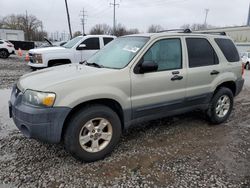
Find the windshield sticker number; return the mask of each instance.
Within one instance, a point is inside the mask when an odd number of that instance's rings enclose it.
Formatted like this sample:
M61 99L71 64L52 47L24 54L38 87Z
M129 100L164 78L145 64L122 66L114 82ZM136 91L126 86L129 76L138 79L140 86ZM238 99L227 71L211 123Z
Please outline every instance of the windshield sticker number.
M123 50L128 51L134 53L135 53L140 49L137 47L125 46L123 49Z

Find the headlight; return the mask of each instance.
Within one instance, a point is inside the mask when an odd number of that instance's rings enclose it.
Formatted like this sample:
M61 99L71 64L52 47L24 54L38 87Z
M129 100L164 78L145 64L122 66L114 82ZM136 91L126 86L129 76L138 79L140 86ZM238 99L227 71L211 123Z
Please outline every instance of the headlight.
M23 104L24 103L40 107L52 107L54 104L56 96L55 93L40 92L31 90L26 90L24 94L23 100Z
M42 54L34 54L34 56L33 56L36 63L42 64L43 62L42 58Z

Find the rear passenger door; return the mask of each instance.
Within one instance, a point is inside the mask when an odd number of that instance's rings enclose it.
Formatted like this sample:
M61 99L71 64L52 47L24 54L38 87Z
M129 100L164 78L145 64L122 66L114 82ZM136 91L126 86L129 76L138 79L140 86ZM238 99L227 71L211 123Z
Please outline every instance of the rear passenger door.
M186 41L188 59L187 80L187 96L186 100L190 102L195 102L191 104L199 104L206 103L210 96L212 91L213 81L218 77L222 70L216 52L209 41L205 38L186 37L185 41Z

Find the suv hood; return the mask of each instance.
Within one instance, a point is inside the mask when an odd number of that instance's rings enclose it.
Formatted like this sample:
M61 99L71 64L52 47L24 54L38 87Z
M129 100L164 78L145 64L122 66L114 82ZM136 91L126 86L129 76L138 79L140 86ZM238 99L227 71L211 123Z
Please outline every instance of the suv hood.
M31 54L38 53L42 54L49 53L56 53L54 52L58 53L62 52L63 53L67 51L68 49L69 51L69 49L62 47L47 47L45 48L40 48L29 50L29 53L33 53Z
M18 88L23 92L27 89L35 90L40 91L53 91L53 87L54 87L63 83L67 82L72 81L77 84L78 79L83 79L81 78L85 77L87 78L83 80L88 80L97 78L103 74L108 74L112 71L116 71L115 70L109 69L92 67L84 65L76 64L71 64L69 65L64 65L62 66L49 68L34 72L25 75L20 78L17 84Z

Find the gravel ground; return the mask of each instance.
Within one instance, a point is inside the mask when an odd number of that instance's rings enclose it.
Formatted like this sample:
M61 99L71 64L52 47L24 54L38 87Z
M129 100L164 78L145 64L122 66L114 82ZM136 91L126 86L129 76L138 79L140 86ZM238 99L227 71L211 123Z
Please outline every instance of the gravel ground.
M250 102L249 97L250 91L247 86L242 93L237 97L233 112L228 122L218 126L211 126L200 112L194 112L182 115L150 122L141 125L130 129L124 134L118 146L112 154L104 160L92 163L82 163L72 158L69 154L65 152L62 145L54 145L44 144L34 140L26 139L15 127L12 121L7 118L7 100L10 90L0 90L0 97L5 103L0 102L0 132L5 133L0 136L0 187L104 187L222 187L240 187L245 188L250 187ZM22 74L30 70L24 63L12 62L15 58L14 57L8 60L0 61L1 88L9 87ZM250 78L246 83L250 84ZM246 75L250 75L249 71ZM9 78L14 75L14 78Z
M20 57L16 55L12 55L7 59L0 59L0 89L10 87L19 79L19 77L26 73L31 72L31 70L27 64L24 59L25 59L24 54L25 56L25 51L23 54L23 57Z

